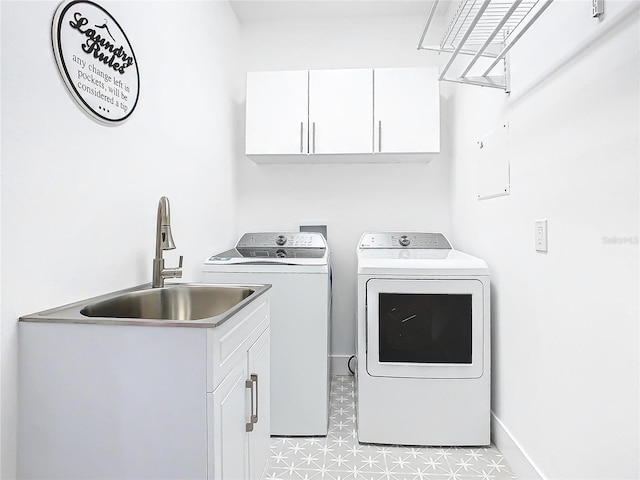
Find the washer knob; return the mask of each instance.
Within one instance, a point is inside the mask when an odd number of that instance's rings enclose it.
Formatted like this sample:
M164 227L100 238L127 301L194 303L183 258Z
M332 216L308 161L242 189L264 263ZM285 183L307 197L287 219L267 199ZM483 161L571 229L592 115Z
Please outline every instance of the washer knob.
M399 242L400 245L404 247L409 246L411 242L407 235L403 235L405 236L400 237Z
M276 244L280 246L282 246L286 244L287 240L287 238L283 235L279 235L276 239Z
M282 249L278 249L276 252L276 257L279 258L286 258L287 256L286 251Z

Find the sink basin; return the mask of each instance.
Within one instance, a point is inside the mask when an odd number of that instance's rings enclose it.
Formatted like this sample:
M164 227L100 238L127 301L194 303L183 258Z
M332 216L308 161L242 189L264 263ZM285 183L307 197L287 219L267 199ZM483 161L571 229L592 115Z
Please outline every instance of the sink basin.
M271 285L245 284L210 284L176 283L157 288L153 288L148 284L138 286L21 317L20 322L41 322L121 325L199 327L209 328L221 325L270 289Z
M128 293L88 305L79 312L83 315L89 317L131 318L136 319L174 320L198 320L217 316L229 310L254 293L253 289L240 286L179 285L173 285Z

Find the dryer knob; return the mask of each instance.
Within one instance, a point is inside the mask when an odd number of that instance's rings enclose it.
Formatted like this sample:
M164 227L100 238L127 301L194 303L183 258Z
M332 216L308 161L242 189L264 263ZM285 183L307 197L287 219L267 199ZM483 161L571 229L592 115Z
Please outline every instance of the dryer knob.
M283 235L279 235L276 239L276 244L281 246L286 244L287 240L287 238Z
M403 235L405 236L400 237L399 242L400 245L404 247L409 246L411 242L407 235Z

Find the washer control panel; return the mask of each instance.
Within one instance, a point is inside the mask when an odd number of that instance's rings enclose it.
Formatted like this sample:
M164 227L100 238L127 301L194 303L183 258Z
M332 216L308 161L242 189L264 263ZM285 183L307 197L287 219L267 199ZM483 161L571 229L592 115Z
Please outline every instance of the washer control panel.
M310 232L300 232L276 233L267 232L265 233L245 233L237 243L236 247L245 248L261 247L264 248L284 246L288 248L326 248L326 244L323 237L320 233Z
M324 238L320 233L310 232L289 232L285 233L271 232L259 233L247 233L243 235L237 243L235 248L242 257L263 258L320 258L324 256L327 247Z
M453 249L444 235L440 233L405 232L383 232L381 233L368 233L364 234L360 243L360 248L366 249L371 248L387 249L394 248L431 249Z

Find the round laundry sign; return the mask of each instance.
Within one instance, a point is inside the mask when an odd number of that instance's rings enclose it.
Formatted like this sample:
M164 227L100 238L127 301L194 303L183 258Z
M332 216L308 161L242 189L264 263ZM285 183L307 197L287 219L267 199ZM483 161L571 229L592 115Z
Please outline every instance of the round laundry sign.
M139 74L134 52L124 32L116 20L102 7L94 2L82 0L69 0L62 3L55 12L52 27L52 43L55 56L61 76L71 94L83 110L97 121L109 125L116 125L125 121L135 109L139 94Z

